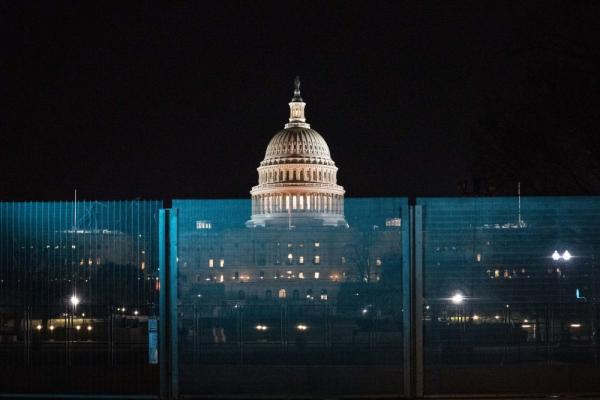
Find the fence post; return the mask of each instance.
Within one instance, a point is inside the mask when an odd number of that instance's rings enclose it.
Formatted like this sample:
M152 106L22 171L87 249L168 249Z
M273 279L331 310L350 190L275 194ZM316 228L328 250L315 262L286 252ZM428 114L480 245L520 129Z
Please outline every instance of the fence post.
M415 351L414 355L415 371L415 396L421 399L424 395L424 368L423 361L424 351L423 328L423 311L424 271L423 258L424 254L423 233L423 209L421 205L415 205L414 210L414 245L413 249L414 259L414 316L413 320L414 326L414 345Z
M167 209L160 209L159 214L159 280L160 284L159 301L159 363L160 385L160 400L178 399L178 333L177 268L177 234L178 215L177 210Z
M404 397L410 398L414 395L413 362L414 358L413 331L413 324L412 317L414 313L413 308L414 304L413 297L413 291L412 254L412 237L413 215L413 206L401 208L401 219L402 229L401 233L402 249L402 308L403 344L403 381Z

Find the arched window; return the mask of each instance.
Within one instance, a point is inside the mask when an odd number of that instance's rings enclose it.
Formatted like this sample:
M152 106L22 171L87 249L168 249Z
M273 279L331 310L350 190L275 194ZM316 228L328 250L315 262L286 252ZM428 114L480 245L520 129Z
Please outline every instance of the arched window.
M307 299L311 300L315 297L313 297L313 293L312 289L308 289L306 293L306 297Z
M285 299L287 295L287 293L285 289L280 289L278 293L278 297L281 299Z

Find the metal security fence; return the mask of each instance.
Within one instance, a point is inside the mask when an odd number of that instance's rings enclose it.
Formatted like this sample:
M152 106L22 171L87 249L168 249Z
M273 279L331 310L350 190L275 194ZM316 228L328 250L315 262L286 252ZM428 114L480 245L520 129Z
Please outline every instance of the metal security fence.
M252 202L241 200L174 200L172 209L162 209L159 202L0 203L0 397L73 395L162 398L241 397L394 397L528 395L555 393L600 394L599 308L600 197L548 198L419 198L413 207L403 198L345 199L343 224L319 226L305 224L308 212L297 218L291 213L276 224L249 223Z
M598 308L599 293L598 258L600 247L600 202L598 198L462 198L458 199L417 199L421 214L416 226L421 236L416 251L421 252L420 266L423 275L424 393L447 394L582 392L600 392L600 374L598 333L600 316Z
M148 363L148 320L157 316L158 283L157 279L158 221L157 217L161 202L135 201L99 202L85 201L81 202L0 203L0 358L0 394L151 394L156 392L157 367Z
M246 223L251 215L251 201L174 201L172 206L178 210L178 346L179 392L182 396L219 395L260 395L297 396L350 395L400 395L403 389L402 241L403 237L402 212L408 214L407 199L350 199L345 201L346 226L304 225L291 214L279 224L255 227Z

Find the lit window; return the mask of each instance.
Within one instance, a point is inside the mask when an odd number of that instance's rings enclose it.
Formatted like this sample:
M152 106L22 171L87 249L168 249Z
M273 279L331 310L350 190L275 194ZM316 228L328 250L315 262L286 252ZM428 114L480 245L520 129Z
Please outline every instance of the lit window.
M318 242L314 242L314 247L320 247L320 242L316 241Z
M282 299L287 297L286 296L287 294L285 289L280 289L278 293L278 297Z
M298 274L298 278L300 279L304 279L304 274L303 272L299 272Z
M220 259L219 264L219 265L222 269L224 266L224 259Z
M314 264L320 264L320 256L318 255L317 254L314 258Z
M341 259L341 263L344 264L346 263L346 259L345 256L342 256Z
M314 278L317 279L321 278L320 277L320 273L319 272L315 272L314 274Z
M212 227L212 226L211 222L207 221L200 220L196 221L196 229L211 229Z
M222 273L219 278L219 282L222 282L220 283L224 282L224 276Z
M326 301L328 298L327 290L326 289L322 289L321 292L320 299Z
M376 266L378 266L378 267L382 265L382 262L380 258L378 256L376 259Z
M292 264L293 262L293 257L292 253L289 253L287 257L288 260L288 264Z
M261 280L264 279L264 271L260 271L259 276Z
M293 244L292 243L288 243L287 246L289 248L293 247Z
M476 260L477 262L481 262L481 258L482 258L480 253L476 254Z
M208 264L209 268L213 268L214 266L214 261L213 259L209 259L208 262Z
M494 276L495 278L499 278L500 276L500 272L497 268L494 272Z
M386 227L401 227L401 219L399 218L388 218L385 223Z
M304 258L305 257L301 256L300 255L298 263L300 264L304 264Z
M297 208L297 197L295 194L292 198L292 207L295 211Z

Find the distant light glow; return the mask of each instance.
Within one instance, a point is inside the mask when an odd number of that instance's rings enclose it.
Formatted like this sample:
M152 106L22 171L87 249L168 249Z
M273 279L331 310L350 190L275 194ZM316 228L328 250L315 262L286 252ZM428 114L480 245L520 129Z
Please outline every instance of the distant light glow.
M460 293L455 293L451 298L452 303L457 304L462 304L464 300L464 296Z
M562 257L565 261L569 261L572 257L572 256L568 250L565 250L565 251L562 256Z
M523 323L522 328L531 328L531 325L529 324L524 324Z
M38 324L36 327L36 328L38 331L42 330L42 325Z
M580 328L581 326L581 324L577 323L574 323L570 324L570 327L575 328Z
M70 303L75 307L79 304L80 304L80 300L76 295L72 295L70 299Z
M308 326L304 324L298 324L296 327L297 330L302 331L306 331L308 328Z
M561 257L557 250L555 250L552 255L552 259L556 261L558 261Z
M255 329L259 331L265 331L269 328L265 325L259 324L255 326Z

